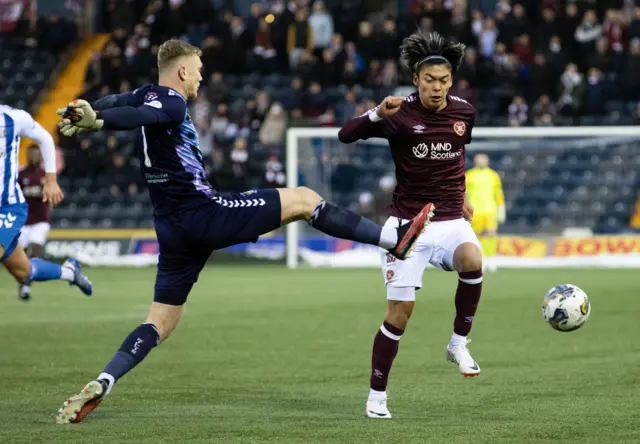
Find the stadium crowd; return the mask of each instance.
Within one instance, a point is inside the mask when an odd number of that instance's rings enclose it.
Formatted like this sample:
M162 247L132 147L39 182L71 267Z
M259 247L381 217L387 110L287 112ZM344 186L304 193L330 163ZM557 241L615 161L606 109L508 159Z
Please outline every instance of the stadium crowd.
M87 67L84 97L90 100L109 93L133 89L156 79L155 57L159 44L167 38L182 38L203 48L204 80L199 98L190 107L214 186L227 190L284 185L284 139L287 126L338 126L369 109L389 93L406 94L410 74L398 62L398 43L417 28L425 32L435 31L467 43L468 51L451 93L472 102L479 110L477 126L511 125L631 124L639 121L640 79L636 74L640 69L640 0L409 0L394 2L354 0L264 0L260 2L217 0L102 0L99 28L112 33L112 38ZM112 193L136 193L140 184L130 169L133 145L131 135L114 134L103 140L101 135L62 141L67 157L75 157L84 168L67 168L70 176L109 176L121 178ZM55 35L41 40L55 46L63 27L48 24L44 31ZM361 196L361 205L366 206L371 196Z

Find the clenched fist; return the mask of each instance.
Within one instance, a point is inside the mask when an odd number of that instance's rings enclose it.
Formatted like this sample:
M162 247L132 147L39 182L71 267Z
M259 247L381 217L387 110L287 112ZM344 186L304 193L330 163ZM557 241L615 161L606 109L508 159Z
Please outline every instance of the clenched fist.
M383 119L392 115L396 113L400 108L406 97L398 96L387 96L380 104L376 112L377 116Z

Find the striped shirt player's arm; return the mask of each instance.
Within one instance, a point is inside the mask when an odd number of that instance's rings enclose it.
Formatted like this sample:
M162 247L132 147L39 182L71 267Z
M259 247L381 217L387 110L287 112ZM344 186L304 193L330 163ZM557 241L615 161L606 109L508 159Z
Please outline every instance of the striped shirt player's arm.
M338 137L341 142L347 144L353 143L359 140L365 140L373 137L386 138L392 137L395 132L393 121L393 115L384 119L380 118L377 114L378 106L368 111L361 116L349 120L339 131Z
M55 144L52 137L39 123L34 120L30 114L25 111L19 110L15 113L16 119L19 123L20 130L19 135L29 138L37 143L41 152L44 165L45 173L56 173L56 157Z
M120 106L111 108L104 110L97 111L97 119L105 121L102 130L127 130L149 125L173 123L179 123L183 121L186 111L186 102L181 97L175 96L167 96L163 97L156 97L146 102L139 106Z

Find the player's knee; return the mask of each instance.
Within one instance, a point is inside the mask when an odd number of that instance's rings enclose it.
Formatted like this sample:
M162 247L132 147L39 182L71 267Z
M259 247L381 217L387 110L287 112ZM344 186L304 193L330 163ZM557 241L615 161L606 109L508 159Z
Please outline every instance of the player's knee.
M386 312L385 321L396 327L404 330L405 329L412 314L415 302L411 301L388 301L387 314Z
M482 253L479 247L473 243L469 242L459 245L454 254L454 265L457 272L464 272L480 270L482 269Z
M144 323L152 323L156 328L160 336L160 340L163 341L168 338L175 329L181 317L183 310L183 306L176 306L154 302Z
M318 205L322 199L320 195L306 186L296 188L296 208L298 215L306 220L311 219L313 213Z
M31 273L31 264L24 251L16 249L5 261L4 264L7 269L12 276L20 283L28 281Z
M19 282L27 282L30 276L30 266L18 266L20 267L16 267L9 269L9 271L14 278Z

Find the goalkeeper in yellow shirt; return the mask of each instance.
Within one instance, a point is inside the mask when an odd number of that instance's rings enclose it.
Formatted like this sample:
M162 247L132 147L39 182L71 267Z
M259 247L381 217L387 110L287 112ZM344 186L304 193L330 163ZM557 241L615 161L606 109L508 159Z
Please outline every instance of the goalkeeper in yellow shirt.
M474 209L472 224L472 228L479 238L483 251L487 271L495 271L497 267L492 258L497 253L497 232L498 224L504 223L506 216L503 189L500 177L497 172L489 167L489 160L487 154L477 154L474 158L474 167L466 172L466 185L467 199Z

